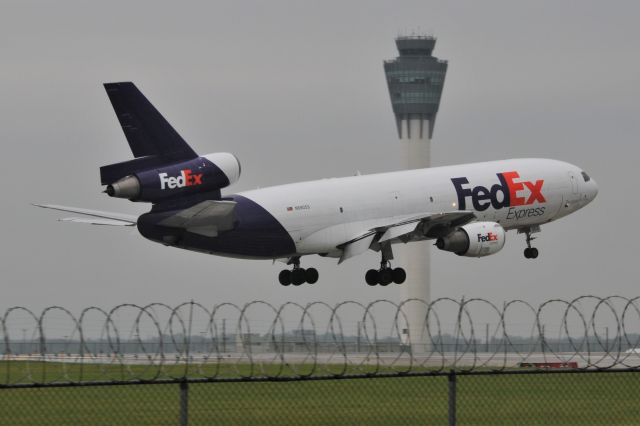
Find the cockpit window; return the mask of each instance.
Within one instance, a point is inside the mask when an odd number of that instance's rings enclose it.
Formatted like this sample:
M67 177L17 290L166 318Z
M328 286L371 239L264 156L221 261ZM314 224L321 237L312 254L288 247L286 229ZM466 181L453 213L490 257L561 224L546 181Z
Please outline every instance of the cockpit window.
M582 171L581 173L583 178L585 182L589 182L591 178L590 177L586 172Z

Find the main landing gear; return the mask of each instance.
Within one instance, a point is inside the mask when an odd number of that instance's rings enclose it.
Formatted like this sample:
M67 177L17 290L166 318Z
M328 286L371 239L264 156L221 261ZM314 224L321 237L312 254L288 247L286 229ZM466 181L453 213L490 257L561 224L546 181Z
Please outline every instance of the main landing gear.
M529 228L526 229L521 232L525 233L526 237L527 248L524 249L524 254L525 258L530 259L534 259L538 257L538 249L534 247L531 247L531 241L535 239L536 238L530 235L534 232L539 232L539 228L538 230L533 230Z
M300 257L292 259L291 263L293 263L293 270L282 270L279 274L279 281L281 285L286 286L293 284L294 286L298 286L304 283L314 284L318 281L319 275L317 269L313 268L304 269L300 267Z
M366 272L365 279L369 286L374 286L378 284L382 286L386 286L392 282L399 284L405 283L406 277L406 271L402 268L392 268L388 260L383 259L379 270L371 269Z
M381 257L382 257L379 270L371 269L366 272L365 277L366 283L370 286L374 286L378 284L382 286L386 286L393 282L397 284L401 284L405 282L406 278L406 271L402 268L391 268L390 260L394 258L390 243L388 241L380 245Z

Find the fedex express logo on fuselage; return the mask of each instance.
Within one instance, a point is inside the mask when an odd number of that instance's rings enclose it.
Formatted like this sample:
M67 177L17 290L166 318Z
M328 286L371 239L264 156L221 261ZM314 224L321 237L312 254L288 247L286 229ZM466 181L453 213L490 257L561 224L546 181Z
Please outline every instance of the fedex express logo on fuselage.
M202 185L202 174L193 174L191 169L185 169L180 171L180 175L174 177L170 176L166 173L160 173L158 174L160 181L161 190L167 189L172 189L185 187L198 185Z
M487 209L491 206L496 210L508 207L513 207L530 205L536 202L545 204L546 200L542 192L542 188L545 180L527 181L522 181L517 171L496 173L500 183L495 184L489 188L482 186L471 187L466 177L451 178L451 180L457 192L459 210L467 210L467 198L471 197L471 202L475 210L479 211L483 211Z

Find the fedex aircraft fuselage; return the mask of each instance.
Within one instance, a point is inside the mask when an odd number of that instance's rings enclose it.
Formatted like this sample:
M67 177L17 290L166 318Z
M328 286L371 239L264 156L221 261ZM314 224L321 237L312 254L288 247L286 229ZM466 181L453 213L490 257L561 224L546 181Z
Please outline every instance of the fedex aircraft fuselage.
M237 227L215 238L209 238L195 234L183 240L181 247L218 255L243 258L272 259L317 254L340 257L342 250L338 247L366 230L387 226L394 221L421 215L463 211L472 212L478 221L496 222L506 230L531 228L563 217L583 207L595 198L597 186L593 179L586 181L581 169L568 163L545 159L515 159L508 160L328 179L263 188L227 196L222 199L236 202ZM171 211L139 218L138 226L143 236L161 243L166 232L162 229L154 231L154 224L173 213ZM400 239L391 243L402 243Z
M151 203L152 209L140 217L53 205L41 206L90 216L63 220L103 225L136 226L144 237L167 246L224 256L251 259L282 259L294 269L280 271L279 282L284 285L317 282L318 270L300 268L300 257L314 254L338 258L340 263L371 249L381 254L380 268L367 271L365 278L369 285L403 283L407 276L403 268L392 268L393 245L433 239L438 249L469 257L481 257L497 253L504 247L506 230L515 230L526 235L525 258L538 258L538 250L531 246L532 234L539 231L541 225L563 217L583 207L595 198L598 190L595 181L579 168L566 162L546 159L517 159L311 181L271 187L227 195L220 191L240 179L241 165L233 154L219 153L199 156L180 136L132 83L110 83L105 86L135 159L100 167L100 176L109 196Z

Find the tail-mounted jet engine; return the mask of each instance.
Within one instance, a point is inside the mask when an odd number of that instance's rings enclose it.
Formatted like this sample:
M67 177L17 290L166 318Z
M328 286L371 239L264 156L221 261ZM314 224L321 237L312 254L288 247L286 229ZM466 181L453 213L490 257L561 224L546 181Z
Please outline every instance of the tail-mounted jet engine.
M455 229L445 236L437 239L436 244L437 248L441 250L453 252L460 256L475 257L481 257L495 254L503 248L505 243L505 230L501 225L495 222L474 222Z
M229 153L214 153L183 161L167 164L154 165L148 168L143 165L141 169L130 172L113 182L108 184L105 192L111 197L124 198L134 201L155 202L175 197L207 192L216 191L228 186L239 179L241 171L240 163L235 156ZM103 176L111 174L108 167L120 167L123 163L104 167Z

